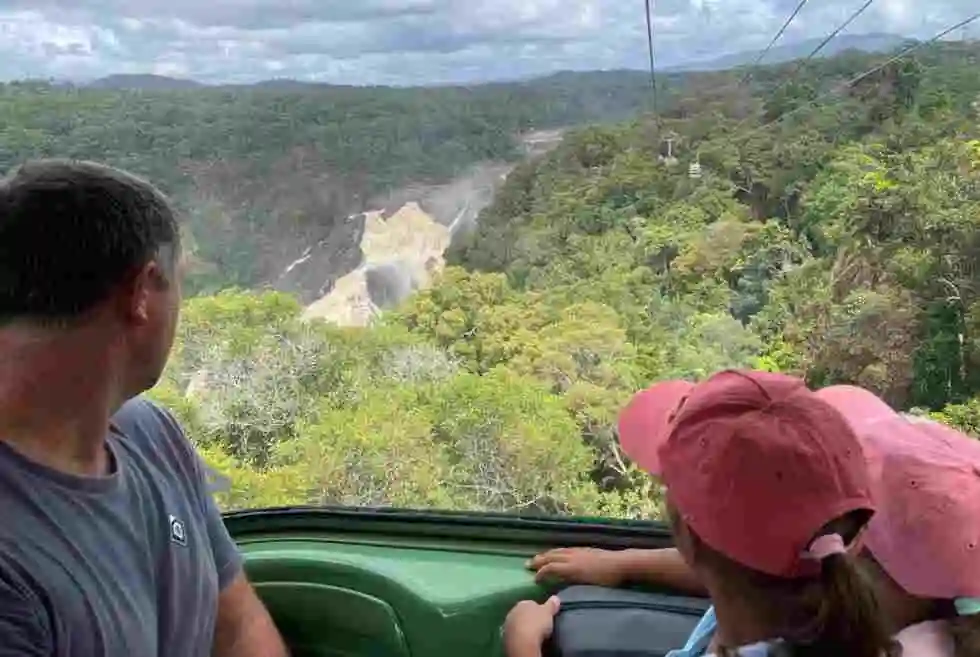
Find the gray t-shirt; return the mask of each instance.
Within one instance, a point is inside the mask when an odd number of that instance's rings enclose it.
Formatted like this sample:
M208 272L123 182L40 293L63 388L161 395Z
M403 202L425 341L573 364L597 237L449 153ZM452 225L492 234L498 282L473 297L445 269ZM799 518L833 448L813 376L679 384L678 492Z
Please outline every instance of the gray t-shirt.
M145 399L129 401L113 418L108 445L115 466L111 476L91 478L68 475L31 462L0 441L0 657L205 657L211 653L219 590L232 581L241 569L241 559L211 498L205 466L171 415Z

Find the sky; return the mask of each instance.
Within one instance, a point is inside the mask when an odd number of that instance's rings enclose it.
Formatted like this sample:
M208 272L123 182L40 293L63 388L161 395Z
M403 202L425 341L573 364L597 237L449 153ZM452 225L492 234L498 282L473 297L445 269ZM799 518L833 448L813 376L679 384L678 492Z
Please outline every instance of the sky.
M647 63L644 0L0 0L0 80L42 78L83 81L115 73L149 73L189 78L208 83L242 83L275 77L346 84L444 84L527 77L562 70L641 68ZM796 6L799 0L655 0L656 51L659 63L664 66L764 47ZM851 34L883 32L926 38L976 12L976 0L878 0L846 31ZM784 35L781 44L827 35L865 0L810 0ZM980 39L980 27L974 23L971 36Z

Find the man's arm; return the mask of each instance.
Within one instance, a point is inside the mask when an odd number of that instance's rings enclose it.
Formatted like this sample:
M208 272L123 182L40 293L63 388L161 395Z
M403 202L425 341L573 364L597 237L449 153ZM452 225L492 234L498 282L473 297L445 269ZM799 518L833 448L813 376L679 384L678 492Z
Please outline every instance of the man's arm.
M271 617L246 577L242 564L242 558L222 519L220 512L205 484L201 488L207 523L209 537L218 573L219 595L212 653L213 657L288 657L288 650ZM201 473L201 480L205 481L203 461L196 455Z
M212 653L213 657L288 657L288 651L271 617L241 570L238 575L220 592Z
M213 497L208 476L210 470L183 431L176 419L167 410L152 406L160 413L186 458L192 486L201 505L217 575L219 592L212 652L213 657L288 657L288 651L282 638L270 616L245 575L242 557L226 528L220 511Z

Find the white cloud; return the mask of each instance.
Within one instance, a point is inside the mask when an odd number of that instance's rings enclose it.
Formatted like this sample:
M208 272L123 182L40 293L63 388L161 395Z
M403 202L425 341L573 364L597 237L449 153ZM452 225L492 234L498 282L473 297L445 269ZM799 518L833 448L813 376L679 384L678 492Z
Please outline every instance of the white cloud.
M39 77L87 78L119 72L153 72L188 76L210 82L255 80L273 75L345 83L409 84L462 81L541 74L560 69L643 67L647 58L643 3L636 0L356 0L133 0L0 0L0 78ZM658 61L664 65L744 50L763 48L799 0L658 0L655 26ZM919 4L908 0L880 0L847 30L851 33L887 32L926 37L975 11L976 0L944 0ZM785 42L825 35L862 4L862 0L824 0L808 4L784 35Z

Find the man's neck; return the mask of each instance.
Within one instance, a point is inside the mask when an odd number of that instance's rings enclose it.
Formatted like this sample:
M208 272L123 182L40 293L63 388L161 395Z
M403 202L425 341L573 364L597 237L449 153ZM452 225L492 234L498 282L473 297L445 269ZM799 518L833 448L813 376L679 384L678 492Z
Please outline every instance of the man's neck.
M121 401L114 398L108 350L98 348L98 343L59 336L27 337L6 331L0 337L0 440L30 460L69 474L88 476L107 475L111 465L105 445L109 420Z

